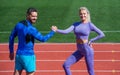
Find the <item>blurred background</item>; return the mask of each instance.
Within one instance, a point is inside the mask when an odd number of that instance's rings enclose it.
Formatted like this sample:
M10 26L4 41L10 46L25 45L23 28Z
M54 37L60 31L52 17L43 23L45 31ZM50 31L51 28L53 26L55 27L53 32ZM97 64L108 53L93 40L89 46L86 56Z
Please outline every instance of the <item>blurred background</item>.
M84 6L88 8L91 14L91 19L93 23L105 33L106 37L96 42L101 43L99 42L104 42L111 43L109 42L115 43L119 43L120 41L120 21L119 23L120 17L120 0L0 0L0 43L8 43L10 33L13 28L16 24L18 22L25 19L26 17L26 10L30 7L35 7L38 11L38 18L37 22L34 26L44 35L48 33L50 31L50 27L53 25L55 25L60 29L65 29L72 25L75 22L81 21L80 20L78 13L79 15L79 8L82 6ZM73 32L70 33L66 35L63 35L56 33L54 37L49 40L48 42L57 43L74 43L75 41L75 37ZM91 33L90 38L92 38L96 36L96 33L92 32L94 33ZM15 41L16 43L17 41L17 37ZM37 40L36 42L38 42Z

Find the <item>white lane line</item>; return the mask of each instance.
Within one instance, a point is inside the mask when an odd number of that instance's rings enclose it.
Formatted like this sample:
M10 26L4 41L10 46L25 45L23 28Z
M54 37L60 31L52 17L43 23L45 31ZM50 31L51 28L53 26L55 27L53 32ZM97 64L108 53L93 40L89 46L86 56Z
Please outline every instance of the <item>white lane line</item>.
M120 30L103 30L103 32L108 33L116 33L120 32ZM0 31L0 33L4 34L8 33L7 34L11 32L12 31ZM48 33L50 31L39 31L42 33ZM73 33L72 31L71 33Z
M35 45L76 45L76 43L35 43ZM120 45L120 43L91 43L94 45L103 45L101 44L106 45ZM4 46L2 45L7 45L8 47L9 43L0 43L0 45L1 45ZM18 43L16 43L13 45L18 45Z
M94 60L94 62L120 62L120 60ZM66 61L64 60L37 60L37 61L50 62L55 62ZM81 60L79 61L83 61L85 60Z
M42 51L38 50L34 52L37 53L61 53L59 52L63 53L62 52L68 53L67 52L69 53L74 52L76 51ZM115 53L116 51L117 53L120 52L120 51L116 50L107 50L109 51L103 50L99 50L101 51L93 51L97 53L100 52L106 52L104 53L109 52ZM0 53L9 53L9 51L0 51Z
M46 52L44 53L49 52L47 53L56 52L76 52L74 51L39 51L41 50L37 51L39 50L35 51L35 53L40 52ZM120 52L120 51L116 50L113 50L109 51L111 50L105 51L106 50L101 50L99 51L93 51L96 52ZM7 52L8 52L8 51L7 50Z
M62 62L66 60L64 60L35 60L38 62ZM120 60L94 60L94 62L120 62ZM0 60L0 63L5 62L14 62L14 60L10 61L12 60ZM79 60L83 62L85 60L81 59L83 60Z
M36 70L36 72L64 72L64 70ZM120 72L120 70L116 70L112 69L114 70L95 70L95 72L112 72L113 73ZM87 72L87 70L70 70L73 72ZM8 72L13 72L13 70L9 70L3 71L1 70L0 72L5 72L3 73ZM25 71L24 70L24 72L25 72Z

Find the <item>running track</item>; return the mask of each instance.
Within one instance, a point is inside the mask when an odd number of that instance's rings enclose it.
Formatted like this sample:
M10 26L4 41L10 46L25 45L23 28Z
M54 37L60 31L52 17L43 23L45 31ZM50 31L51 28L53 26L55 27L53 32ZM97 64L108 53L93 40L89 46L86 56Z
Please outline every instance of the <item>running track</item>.
M35 74L36 75L65 75L63 70L62 65L63 63L70 54L73 53L74 50L76 50L76 46L75 43L42 43L40 44L35 44L35 52L37 60L37 70ZM95 54L94 59L95 57L94 63L95 61L95 74L98 75L120 75L120 43L94 43L93 46ZM12 75L14 68L14 61L9 60L8 56L8 44L0 44L0 75ZM82 60L75 64L71 66L72 74L75 75L88 75L86 68L85 62L84 61L84 57ZM17 46L17 44L16 43L15 46L15 50ZM23 75L25 75L25 71L24 70Z

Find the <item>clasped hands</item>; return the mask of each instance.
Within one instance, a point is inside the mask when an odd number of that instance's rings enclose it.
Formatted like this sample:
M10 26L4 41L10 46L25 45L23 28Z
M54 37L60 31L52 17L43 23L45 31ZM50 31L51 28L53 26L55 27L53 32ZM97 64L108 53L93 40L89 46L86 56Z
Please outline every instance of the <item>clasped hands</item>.
M58 30L57 26L52 26L51 29L52 30L55 32Z

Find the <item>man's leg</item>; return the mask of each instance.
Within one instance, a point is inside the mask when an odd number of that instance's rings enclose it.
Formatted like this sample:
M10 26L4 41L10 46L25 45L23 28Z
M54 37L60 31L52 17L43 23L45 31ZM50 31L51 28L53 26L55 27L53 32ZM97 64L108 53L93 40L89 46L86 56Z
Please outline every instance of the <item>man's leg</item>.
M34 75L35 72L27 72L26 75Z
M36 56L34 55L30 56L25 56L25 60L24 61L25 65L24 66L26 73L26 75L34 75L34 74L36 70Z
M15 70L13 75L21 75L22 74L22 70L17 71L19 70Z

